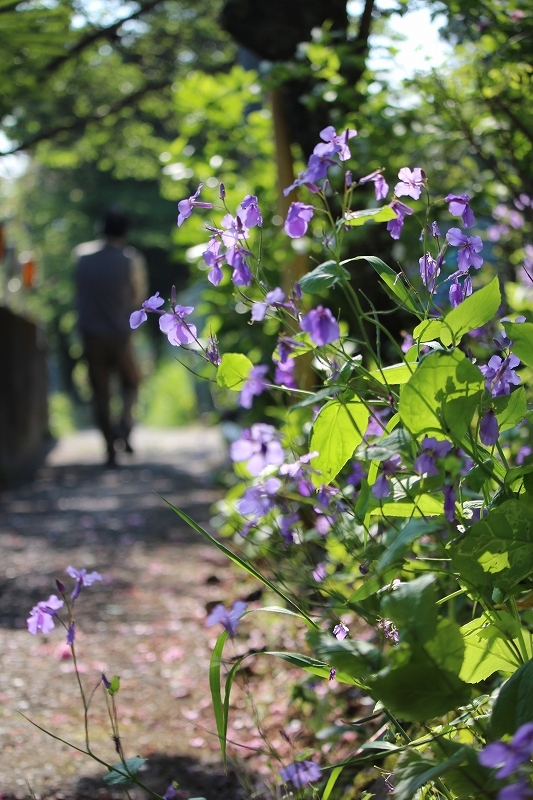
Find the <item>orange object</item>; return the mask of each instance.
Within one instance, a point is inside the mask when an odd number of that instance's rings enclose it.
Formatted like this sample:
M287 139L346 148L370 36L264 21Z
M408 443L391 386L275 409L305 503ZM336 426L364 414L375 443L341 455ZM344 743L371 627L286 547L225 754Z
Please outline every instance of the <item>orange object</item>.
M36 265L32 258L24 263L21 268L21 274L23 286L27 289L31 288L35 285L36 271Z

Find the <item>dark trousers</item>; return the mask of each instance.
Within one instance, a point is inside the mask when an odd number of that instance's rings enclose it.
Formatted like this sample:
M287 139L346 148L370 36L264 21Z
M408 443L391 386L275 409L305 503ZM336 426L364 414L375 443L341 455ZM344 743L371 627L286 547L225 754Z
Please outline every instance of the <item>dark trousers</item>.
M84 344L84 353L88 366L90 380L93 391L93 404L96 423L104 435L109 453L113 453L113 441L120 435L127 437L133 425L132 408L137 396L139 376L133 353L130 334L124 334L112 336L101 336L85 334L83 338ZM110 416L110 379L112 373L118 373L120 381L123 406L119 428L113 426Z

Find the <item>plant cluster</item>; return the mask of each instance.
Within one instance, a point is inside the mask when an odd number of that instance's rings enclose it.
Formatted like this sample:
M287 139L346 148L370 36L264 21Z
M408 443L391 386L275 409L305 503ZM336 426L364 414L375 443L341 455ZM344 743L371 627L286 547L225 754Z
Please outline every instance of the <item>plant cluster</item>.
M309 202L293 200L284 223L286 235L295 240L306 234L311 218L320 219L319 231L328 258L293 284L267 286L263 264L261 212L257 197L247 194L233 214L220 185L220 219L210 219L204 257L213 287L232 280L239 302L250 306L251 324L278 325L276 351L255 362L242 353L220 353L215 336L199 336L192 307L180 305L173 291L168 309L159 293L149 298L130 320L138 328L152 312L172 345L190 349L214 369L219 388L239 393L239 405L250 410L256 397L276 390L280 399L270 421L253 424L232 441L230 453L239 481L226 497L223 533L238 534L244 556L235 554L177 508L184 520L277 595L285 605L261 610L295 615L308 629L306 653L266 652L319 678L359 688L376 702L374 714L383 720L382 735L370 738L340 763L320 763L307 752L283 768L279 779L298 792L328 799L344 769L386 762L388 786L399 800L418 797L521 799L532 795L533 651L531 600L533 596L533 467L527 394L533 360L533 323L529 314L505 317L498 277L484 276L483 240L469 231L476 224L469 193L435 196L422 168L401 168L390 202L355 211L357 188L373 182L377 205L391 192L382 168L359 178L347 168L354 129L338 133L331 127L324 129L306 168L286 191L309 191ZM367 261L385 292L413 323L401 342L389 331L386 312L377 312L362 289L354 290L342 251L345 232L368 222L385 223L392 239L400 239L405 222L419 226L422 253L419 278L395 271L375 256L354 256L349 262ZM254 611L238 600L230 611L216 606L206 623L224 626L213 651L210 678L217 728L224 759L232 683L246 656L224 661L225 641L238 635L239 619ZM197 192L179 203L178 226L198 212L217 210ZM325 303L332 286L343 292L353 317L344 321ZM435 215L444 208L452 219L446 233ZM396 352L396 363L387 364L382 353ZM365 636L351 634L364 623ZM222 665L229 666L222 690Z

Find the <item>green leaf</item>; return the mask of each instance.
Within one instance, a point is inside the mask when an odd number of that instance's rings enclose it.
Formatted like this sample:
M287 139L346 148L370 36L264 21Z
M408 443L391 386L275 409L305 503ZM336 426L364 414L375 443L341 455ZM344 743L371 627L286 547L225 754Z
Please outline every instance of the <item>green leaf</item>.
M466 747L463 747L452 756L444 761L431 759L422 756L416 751L410 750L403 754L395 770L394 791L395 800L412 800L418 789L444 775L447 771L460 764L464 760Z
M487 516L469 528L465 536L451 547L453 569L475 587L495 586L504 591L509 590L530 574L533 569L533 510L525 503L515 500L508 500L490 511Z
M374 256L357 256L353 260L365 260L374 268L384 283L388 294L394 299L400 301L401 305L418 315L420 312L412 297L412 290L406 287L403 281L403 277L393 270L380 259Z
M228 637L227 631L223 631L218 637L210 659L209 676L209 682L217 731L220 744L223 763L226 764L226 740L227 720L225 720L224 706L222 701L221 690L221 666L223 649Z
M497 397L493 399L494 408L500 431L507 430L513 428L524 419L527 410L526 403L526 392L524 387L520 387L508 396Z
M443 433L447 435L449 429L460 441L468 429L479 402L484 385L483 377L479 369L469 361L461 351L456 350L451 353L436 351L424 357L408 383L403 386L400 397L399 414L403 423L413 435Z
M375 370L370 373L371 376L380 383L390 385L404 384L410 379L418 365L417 362L412 362L408 363L402 362L402 363L386 367L380 370Z
M331 772L326 785L323 792L321 800L329 800L329 798L337 780L342 772L345 766L338 766L333 768Z
M306 407L310 405L314 405L325 399L330 398L333 394L337 394L345 388L342 386L328 385L322 389L306 397L298 403L290 406L289 412L297 409Z
M441 618L438 622L435 636L425 644L424 649L440 668L460 676L462 666L464 658L465 646L462 634L459 625L447 618Z
M491 735L495 738L499 738L506 734L514 734L521 725L528 722L533 722L533 659L521 666L503 686L493 709L490 722Z
M512 352L526 365L533 367L533 323L528 322L520 323L502 322L503 326L509 338L513 340Z
M518 665L517 657L506 644L505 635L485 616L473 620L461 627L465 648L463 664L460 673L460 678L468 683L477 683L488 678L496 671L510 672L515 671ZM524 636L531 658L532 640L531 635L524 630ZM514 642L518 647L519 641L515 638Z
M381 604L382 616L392 620L400 632L401 641L419 645L423 644L434 636L437 624L438 610L435 601L435 595L434 586L435 576L431 574L426 574L412 581L400 584L390 593L385 595Z
M442 493L435 493L431 494L423 494L416 497L412 500L400 500L386 501L381 503L373 497L370 499L375 503L374 507L370 507L367 513L372 516L379 515L386 518L390 517L401 518L439 516L443 514L443 498Z
M311 294L323 291L331 287L340 281L350 279L350 273L335 261L331 260L323 263L299 279L298 283L304 292Z
M311 657L303 654L280 651L267 651L263 654L273 656L281 659L290 664L320 677L329 679L331 667L329 664ZM336 681L353 685L357 683L351 675L342 671L338 671L336 675Z
M132 777L135 777L140 768L148 760L139 756L135 756L126 760L123 764L122 762L109 767L109 774L104 776L103 781L109 785L126 785L132 782Z
M440 668L422 646L411 650L409 661L395 668L390 666L368 681L370 694L381 702L395 715L409 721L423 721L439 716L468 702L470 698L470 688L454 673Z
M501 296L498 277L495 277L488 285L475 292L448 313L442 322L440 333L441 342L448 347L452 342L458 344L463 335L492 320L495 316L501 303Z
M107 690L109 694L109 695L114 696L113 695L117 694L120 688L120 680L119 676L113 676L113 677L110 682L110 684Z
M318 627L308 615L299 608L293 600L254 568L226 547L192 519L183 511L175 506L164 498L162 498L172 510L192 528L203 536L232 561L265 585L300 613L302 619L309 628L317 629Z
M442 325L442 319L429 319L423 321L416 326L413 332L413 338L421 343L435 340L439 338Z
M218 368L216 377L217 383L220 387L235 391L240 391L243 387L253 366L252 362L245 355L236 353L225 353L222 357L221 363Z
M313 468L321 474L314 474L312 479L315 485L329 484L335 477L353 454L356 448L361 442L367 426L369 413L365 405L359 402L350 402L343 404L337 399L326 404L321 410L313 425L310 441L310 451L318 451L319 455L310 462Z
M391 433L385 436L375 443L371 445L361 445L357 450L355 456L360 459L374 461L382 461L387 459L398 453L402 449L408 449L410 446L411 438L405 429L401 428L397 428Z
M367 221L371 221L379 223L384 222L388 222L396 217L394 210L388 205L378 208L373 208L346 212L343 223L351 227L364 225Z
M361 678L378 669L380 665L380 656L378 651L369 643L350 638L340 641L328 633L320 633L311 632L307 636L309 644L313 650L324 662L337 669L339 677L347 682L358 683Z
M387 542L387 547L380 558L376 567L376 571L380 572L391 564L402 561L407 550L411 544L422 536L437 531L443 526L437 522L423 520L413 519L407 522L399 532L394 531L390 533Z

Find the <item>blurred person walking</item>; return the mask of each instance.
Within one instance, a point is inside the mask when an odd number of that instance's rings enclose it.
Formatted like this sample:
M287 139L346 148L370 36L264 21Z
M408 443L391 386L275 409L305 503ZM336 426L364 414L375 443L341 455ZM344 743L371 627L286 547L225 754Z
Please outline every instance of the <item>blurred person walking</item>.
M147 278L144 257L136 249L126 244L130 222L128 214L118 206L105 211L102 220L102 239L80 244L74 250L77 266L75 276L77 292L78 325L81 335L92 388L95 420L105 439L107 450L107 466L114 466L116 450L133 451L129 442L133 421L132 411L137 395L139 376L131 341L130 315L147 295ZM122 400L122 413L118 423L113 425L110 408L111 376L117 372L120 381Z

